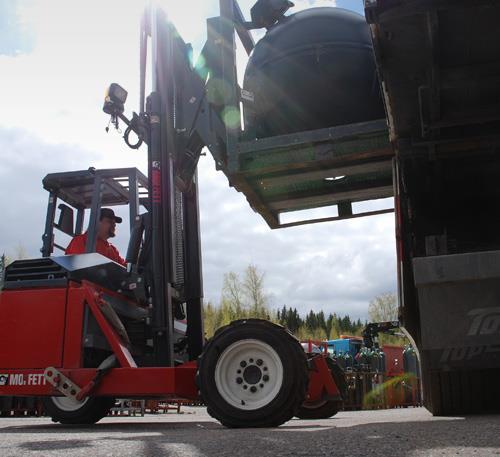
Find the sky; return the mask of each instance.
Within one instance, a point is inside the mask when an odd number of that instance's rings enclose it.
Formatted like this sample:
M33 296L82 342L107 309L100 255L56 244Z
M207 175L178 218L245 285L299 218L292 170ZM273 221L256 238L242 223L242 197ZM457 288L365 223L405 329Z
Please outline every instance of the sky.
M134 166L146 171L146 149L134 150L127 148L117 131L104 132L109 118L101 111L105 88L112 82L118 82L129 91L126 112L137 111L139 86L138 29L144 2L127 0L88 1L64 0L0 0L0 245L0 251L13 256L21 245L30 258L39 256L48 195L42 188L41 180L47 173L79 169ZM256 265L265 275L265 284L272 307L293 306L304 312L313 309L365 318L370 300L380 293L396 291L396 264L393 214L277 230L271 230L259 215L250 208L244 196L229 186L226 177L215 169L213 159L208 155L201 158L199 167L201 229L205 300L219 303L224 273L231 271L241 274L249 264ZM218 6L214 0L157 0L165 9L185 40L192 43L196 54L206 38L206 18L217 14ZM292 13L305 8L320 6L341 7L362 13L362 0L296 0ZM122 227L113 242L124 254L128 241L128 229ZM240 6L248 18L252 0L240 0ZM240 60L240 73L246 63Z

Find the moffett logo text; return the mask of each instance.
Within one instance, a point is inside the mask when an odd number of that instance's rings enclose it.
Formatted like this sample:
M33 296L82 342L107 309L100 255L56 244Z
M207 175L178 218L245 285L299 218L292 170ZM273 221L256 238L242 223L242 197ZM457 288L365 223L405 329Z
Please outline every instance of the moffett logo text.
M0 374L0 386L29 386L46 385L46 381L43 373L12 373L10 374Z
M473 317L472 323L467 336L490 335L500 333L500 307L493 308L480 308L469 311L468 316Z

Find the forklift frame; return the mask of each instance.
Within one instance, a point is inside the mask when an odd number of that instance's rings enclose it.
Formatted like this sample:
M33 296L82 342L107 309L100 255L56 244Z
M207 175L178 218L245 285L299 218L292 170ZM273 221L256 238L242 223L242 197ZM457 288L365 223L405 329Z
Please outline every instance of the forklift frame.
M49 196L44 233L42 237L43 245L40 251L44 257L49 257L54 251L54 247L64 252L66 248L55 243L55 228L70 236L82 235L86 208L90 211L86 252L95 252L97 223L99 219L100 208L106 206L129 205L130 230L132 229L135 219L139 214L139 206L148 207L148 180L137 168L122 168L97 170L93 168L86 170L48 174L43 180L43 186L49 192ZM62 223L62 212L59 222L55 222L57 208L64 210L58 204L58 200L62 200L63 204L68 204L77 210L76 224L73 224L73 211L70 207L72 231L67 231Z
M256 141L243 140L241 126L225 125L222 110L231 107L240 112L241 92L236 79L235 31L240 37L248 53L254 45L236 0L220 0L221 16L208 20L208 40L201 54L210 67L210 79L200 78L201 66L192 67L188 57L188 47L160 10L152 9L145 14L141 30L141 112L129 122L120 112L116 115L148 145L148 179L134 169L125 169L130 186L116 185L116 175L124 170L74 172L90 177L94 188L86 201L70 197L58 183L61 174L48 175L43 184L50 194L42 252L45 257L53 253L54 229L63 226L54 222L58 198L65 200L77 209L76 235L83 230L84 209L90 208L88 253L76 256L98 256L97 263L90 265L100 274L118 266L93 252L95 248L98 213L101 206L114 204L107 198L109 190L118 194L116 203L129 203L131 228L141 203L148 209L151 221L151 282L147 305L151 324L154 353L154 367L138 366L127 347L127 339L114 316L109 297L117 297L126 307L128 298L121 289L137 285L125 279L133 270L119 267L124 279L114 290L67 269L66 287L26 290L17 286L3 291L0 302L10 304L14 314L20 307L28 314L35 304L28 300L34 296L47 299L61 316L58 331L61 338L53 342L54 360L39 360L29 365L35 336L28 340L30 344L20 344L9 357L19 357L2 370L12 382L0 386L0 395L66 395L80 400L88 396L165 397L196 399L199 394L195 381L197 366L195 361L202 352L204 341L202 314L202 283L198 191L196 167L203 148L207 146L232 185L244 192L251 205L261 213L272 228L280 227L279 212L328 205L335 201L339 206L339 216L327 220L355 217L350 204L355 201L391 196L391 149L383 138L385 123L378 121ZM319 194L294 196L287 206L271 207L262 192L252 193L250 181L258 177L278 181L319 179L322 183L326 174L347 168L361 177L353 188L341 184L339 195L335 195L336 186L324 186ZM119 368L107 365L107 358L96 368L82 368L84 307L90 310L116 358ZM299 354L305 358L301 369L309 370L308 402L339 397L339 392L323 355L310 355L307 368L305 354ZM187 348L190 362L180 363L175 359L174 340L174 311L179 304L185 304L187 313ZM285 167L283 156L252 170L244 168L249 154L281 155L284 149L290 149L295 156L306 153L293 167ZM152 92L146 99L145 92L147 38L151 36ZM222 97L222 104L214 104L214 82L220 76L233 89ZM79 387L80 396L66 392L64 385L49 382L55 371ZM48 326L49 318L39 306L36 314ZM147 197L141 202L139 187L147 190ZM306 156L312 145L318 154ZM279 201L280 193L275 193L273 202ZM58 295L58 301L51 300L51 294ZM331 145L342 145L337 150Z

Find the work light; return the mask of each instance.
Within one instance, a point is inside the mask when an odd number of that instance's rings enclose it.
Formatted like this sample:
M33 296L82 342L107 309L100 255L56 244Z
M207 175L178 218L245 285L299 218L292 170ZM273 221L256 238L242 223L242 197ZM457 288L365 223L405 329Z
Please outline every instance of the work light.
M123 113L124 109L124 105L127 98L128 92L117 83L112 83L106 92L105 98L105 102L103 107L103 111L108 114L113 115L119 114Z

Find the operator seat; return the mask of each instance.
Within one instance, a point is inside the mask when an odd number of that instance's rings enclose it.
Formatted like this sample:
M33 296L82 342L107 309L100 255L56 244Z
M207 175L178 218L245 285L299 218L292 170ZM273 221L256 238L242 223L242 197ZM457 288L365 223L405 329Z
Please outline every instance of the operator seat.
M151 218L149 213L144 213L136 217L136 220L132 229L126 256L126 263L136 266L138 274L147 268L150 263L152 246L152 241Z

